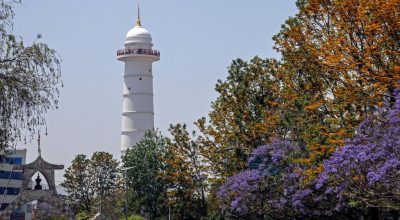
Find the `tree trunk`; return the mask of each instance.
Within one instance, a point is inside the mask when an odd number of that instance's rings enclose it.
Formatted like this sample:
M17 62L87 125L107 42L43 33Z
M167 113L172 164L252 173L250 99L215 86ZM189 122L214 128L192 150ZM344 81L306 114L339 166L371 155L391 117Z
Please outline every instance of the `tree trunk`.
M379 220L380 218L379 212L379 208L375 207L371 208L370 209L370 210L366 218L366 220Z

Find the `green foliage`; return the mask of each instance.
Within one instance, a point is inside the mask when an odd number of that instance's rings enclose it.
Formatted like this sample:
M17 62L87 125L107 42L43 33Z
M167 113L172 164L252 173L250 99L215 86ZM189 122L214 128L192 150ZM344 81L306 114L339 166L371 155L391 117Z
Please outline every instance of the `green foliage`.
M83 211L81 212L79 212L76 216L77 220L89 220L90 218L87 212Z
M93 214L101 210L104 215L115 215L118 211L120 207L117 205L120 198L118 195L121 191L121 181L118 169L119 162L109 153L105 152L95 152L90 159L86 159L86 155L77 155L73 161L70 167L68 167L64 175L65 179L61 185L66 189L67 195L67 202L75 213L81 213L84 217L84 213Z
M214 170L223 176L229 176L245 168L247 155L257 146L269 141L276 133L281 132L276 127L280 117L278 106L281 101L279 94L281 82L276 69L278 64L276 60L271 59L263 59L256 57L249 62L244 61L241 59L234 60L228 68L228 76L225 81L219 80L216 86L215 90L219 93L219 97L212 103L212 109L209 114L209 124L207 124L205 118L198 120L197 125L202 134L202 143L205 147L204 154L211 162Z
M32 45L26 46L21 38L12 34L13 26L12 20L14 17L13 5L21 2L18 0L12 1L0 0L0 150L4 150L17 141L26 140L26 138L32 135L46 123L44 116L48 111L57 107L59 91L58 87L62 85L60 70L60 58L53 49L49 48L47 44L39 42L39 37Z
M94 196L93 193L91 183L90 173L88 172L88 168L90 163L90 159L86 159L86 155L80 154L81 155L76 155L70 167L68 167L64 175L65 180L60 185L65 188L67 192L67 200L71 209L75 212L83 213L92 211L92 200Z
M124 167L130 168L127 172L127 180L129 191L129 203L130 211L143 214L152 219L165 215L167 209L165 193L168 187L167 182L160 178L162 173L166 170L166 165L160 158L164 157L167 152L168 139L164 137L157 131L148 131L144 136L141 141L136 144L133 148L129 149L123 159Z
M106 197L112 196L119 187L119 172L118 168L119 162L115 159L114 159L112 154L105 152L95 152L91 157L88 169L91 175L90 176L91 185L94 190L94 192L99 199Z

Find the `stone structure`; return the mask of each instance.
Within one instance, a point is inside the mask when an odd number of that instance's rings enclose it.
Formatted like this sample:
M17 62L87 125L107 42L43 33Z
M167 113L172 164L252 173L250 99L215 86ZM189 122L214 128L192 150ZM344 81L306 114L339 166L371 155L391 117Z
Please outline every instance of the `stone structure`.
M29 164L21 165L17 165L14 169L23 171L23 179L21 191L17 198L4 209L0 214L0 220L9 220L11 215L13 211L25 204L29 202L37 200L40 202L45 202L56 208L58 208L64 216L68 219L75 219L73 214L65 203L57 193L56 188L54 171L63 169L65 167L63 165L59 165L51 164L45 161L39 153L39 155L36 160ZM33 175L38 172L41 173L47 181L49 189L47 190L38 190L41 187L34 187L38 189L36 190L30 187Z

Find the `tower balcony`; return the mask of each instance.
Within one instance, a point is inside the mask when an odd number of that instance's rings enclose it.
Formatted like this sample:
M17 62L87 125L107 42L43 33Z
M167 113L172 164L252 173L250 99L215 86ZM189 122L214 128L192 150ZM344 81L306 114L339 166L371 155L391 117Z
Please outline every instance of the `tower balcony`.
M156 50L148 49L122 49L117 51L117 57L131 55L143 55L154 56L159 58L160 56L160 52Z

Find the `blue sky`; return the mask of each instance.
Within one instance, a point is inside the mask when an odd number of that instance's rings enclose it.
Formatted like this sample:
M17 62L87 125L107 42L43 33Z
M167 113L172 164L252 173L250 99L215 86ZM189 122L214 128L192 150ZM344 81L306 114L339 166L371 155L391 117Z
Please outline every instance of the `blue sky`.
M43 36L42 40L57 51L62 59L62 75L65 87L61 89L59 109L47 114L49 136L42 135L42 153L49 162L65 164L67 168L76 154L90 154L95 151L107 151L119 158L122 103L123 63L116 60L116 51L123 48L124 38L127 31L135 25L137 0L29 0L23 0L22 5L16 6L16 12L14 32L28 42L32 42L38 33ZM254 0L250 1L228 0L215 1L210 0L196 1L173 0L167 1L141 0L142 25L152 33L154 48L161 52L161 60L153 65L154 81L155 124L165 135L170 124L179 122L188 124L193 129L192 123L202 116L206 116L210 110L210 104L217 96L214 87L217 80L227 78L227 68L232 60L239 57L247 60L257 55L264 58L280 56L273 50L272 36L277 33L286 19L296 13L295 0ZM37 155L35 142L27 144L28 152L28 161L33 160ZM61 180L61 171L56 177Z

